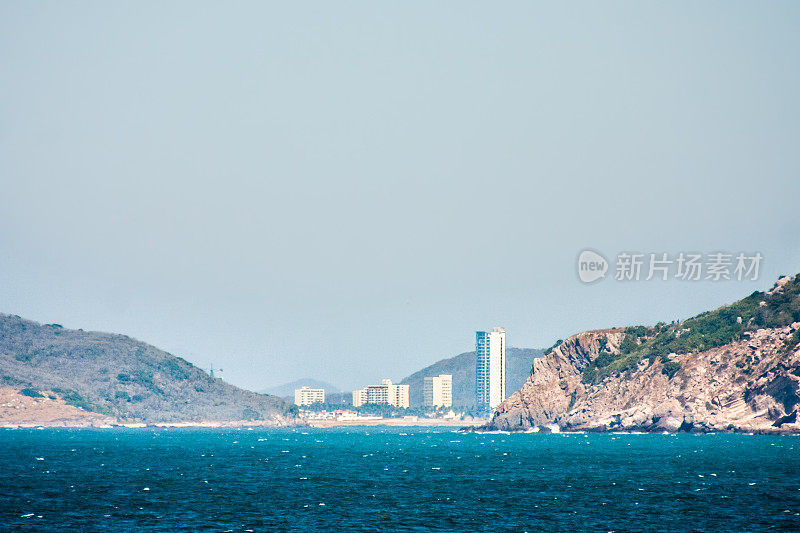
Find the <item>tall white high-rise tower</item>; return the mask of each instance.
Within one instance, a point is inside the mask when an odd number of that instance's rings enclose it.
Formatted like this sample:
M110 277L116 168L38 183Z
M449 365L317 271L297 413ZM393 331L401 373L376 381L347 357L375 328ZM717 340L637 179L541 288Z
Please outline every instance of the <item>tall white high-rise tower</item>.
M477 355L476 368L476 402L478 406L482 406L488 409L495 409L505 398L506 331L501 327L495 327L490 331L476 331L476 351Z

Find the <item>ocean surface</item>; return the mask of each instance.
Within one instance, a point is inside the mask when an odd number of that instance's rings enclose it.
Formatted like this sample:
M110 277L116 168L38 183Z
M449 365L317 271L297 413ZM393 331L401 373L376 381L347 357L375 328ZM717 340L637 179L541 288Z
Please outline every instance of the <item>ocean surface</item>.
M750 435L500 434L461 433L447 429L369 427L324 429L86 429L0 430L0 530L161 531L633 531L800 531L800 438Z

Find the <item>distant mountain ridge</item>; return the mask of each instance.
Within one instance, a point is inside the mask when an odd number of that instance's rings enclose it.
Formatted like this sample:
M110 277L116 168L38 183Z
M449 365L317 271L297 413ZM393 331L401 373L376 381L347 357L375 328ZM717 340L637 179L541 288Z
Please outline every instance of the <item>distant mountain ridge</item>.
M12 315L0 314L0 386L24 391L28 396L35 396L39 390L84 410L118 418L148 422L261 420L282 423L293 418L294 409L278 398L244 390L212 377L204 371L181 358L124 335L66 329L56 324L41 324Z
M303 386L308 386L312 388L321 388L325 389L326 394L332 394L342 392L336 386L330 383L312 378L303 378L287 383L270 387L257 392L281 397L293 397L295 389L301 388Z
M471 351L441 360L418 371L403 379L400 383L410 385L410 402L412 406L420 406L423 402L423 394L424 378L441 374L451 374L453 378L453 405L460 407L471 407L476 405L475 396L476 370L476 351ZM543 355L544 350L538 349L507 347L506 352L506 394L510 395L522 387L529 375L534 359Z

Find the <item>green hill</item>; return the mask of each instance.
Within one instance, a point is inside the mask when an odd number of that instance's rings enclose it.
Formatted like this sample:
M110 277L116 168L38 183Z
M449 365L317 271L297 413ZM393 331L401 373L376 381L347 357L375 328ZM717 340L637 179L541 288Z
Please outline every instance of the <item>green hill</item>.
M292 416L294 409L278 398L244 390L214 378L185 360L124 335L66 329L56 324L43 325L12 315L0 314L0 385L28 391L52 391L72 405L88 410L120 418L154 422L217 420L282 420L285 415Z

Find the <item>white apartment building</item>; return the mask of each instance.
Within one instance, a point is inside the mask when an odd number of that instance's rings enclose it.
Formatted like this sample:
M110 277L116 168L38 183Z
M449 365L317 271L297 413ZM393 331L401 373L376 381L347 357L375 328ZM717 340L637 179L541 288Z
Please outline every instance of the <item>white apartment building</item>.
M352 394L353 398L352 403L354 407L358 407L363 405L363 404L367 403L367 399L366 388L364 389L354 390Z
M506 398L505 392L506 340L506 331L501 327L495 327L490 331L476 331L476 404L493 410Z
M386 404L398 407L408 408L410 404L409 397L409 385L397 384L393 384L390 379L383 379L380 385L370 385L362 389L353 391L353 406L358 407L365 404Z
M448 374L441 374L441 375L424 378L423 397L423 403L425 406L444 407L452 407L452 375Z
M325 393L323 388L312 388L307 386L303 386L300 388L295 390L295 399L294 403L298 406L311 405L315 403L325 403Z

